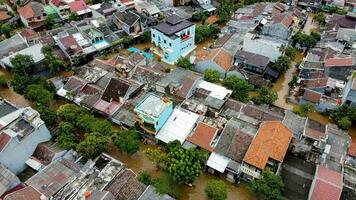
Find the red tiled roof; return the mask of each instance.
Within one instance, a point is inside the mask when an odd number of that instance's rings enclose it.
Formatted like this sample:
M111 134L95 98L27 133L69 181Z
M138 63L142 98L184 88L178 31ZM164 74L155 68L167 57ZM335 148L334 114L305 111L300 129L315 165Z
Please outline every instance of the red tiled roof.
M20 189L14 192L9 194L4 197L4 200L39 200L41 196L41 192L40 194L37 190L30 186L27 186L27 187Z
M0 11L0 21L4 21L10 18L12 17L9 15L8 16L8 11Z
M197 126L192 136L189 136L187 140L192 143L210 152L214 151L213 150L213 147L210 145L216 134L218 130L217 128L210 126L204 123L200 122Z
M218 48L214 49L203 49L199 51L196 52L196 62L211 60L217 64L222 69L225 71L228 71L231 67L233 57L228 52L221 48Z
M325 168L324 166L318 165L316 170L316 174L314 178L314 188L313 186L310 190L311 194L310 196L310 200L338 200L340 199L343 186L342 174L338 172Z
M68 4L70 8L71 12L76 12L84 10L88 8L88 7L84 1L82 0L77 0Z
M260 127L256 135L246 153L244 157L243 161L251 165L263 170L267 164L269 157L279 162L283 162L284 157L286 153L290 142L292 137L292 132L285 126L281 122L277 121L266 121L261 123Z
M352 66L353 64L353 58L351 57L347 57L343 58L328 58L325 63L325 67L334 67L341 66L339 67L348 66Z
M350 145L348 149L348 155L355 157L356 157L356 141L353 141Z
M319 103L321 98L322 94L319 93L312 90L306 89L303 96L303 99L309 101L313 103Z
M57 7L61 4L61 0L53 0L51 1L53 5Z
M22 7L18 7L17 12L18 10L19 15L20 15L24 18L26 19L31 18L35 16L35 14L32 8L31 3L28 3L28 4Z
M66 49L68 49L72 48L73 52L76 53L80 51L82 51L82 49L75 39L72 35L70 35L59 39L62 44L63 44Z
M11 138L8 134L4 133L1 133L0 136L0 152L2 151L10 140Z
M273 24L274 22L274 24L281 23L287 28L292 24L293 20L292 14L290 13L283 13L285 14L281 14L275 17L274 18Z
M28 28L23 29L20 33L20 35L28 40L31 40L35 38L39 37L39 34L32 29Z
M182 98L187 98L188 93L194 84L197 79L202 78L199 75L192 73L183 80L182 87L177 91L176 95Z

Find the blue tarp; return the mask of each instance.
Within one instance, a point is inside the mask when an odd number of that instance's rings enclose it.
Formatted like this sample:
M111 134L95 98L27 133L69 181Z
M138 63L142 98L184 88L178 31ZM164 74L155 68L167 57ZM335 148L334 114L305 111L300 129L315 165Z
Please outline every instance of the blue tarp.
M132 53L137 52L138 52L142 55L148 59L152 59L153 57L153 55L149 53L142 51L134 47L131 47L127 49L128 51Z

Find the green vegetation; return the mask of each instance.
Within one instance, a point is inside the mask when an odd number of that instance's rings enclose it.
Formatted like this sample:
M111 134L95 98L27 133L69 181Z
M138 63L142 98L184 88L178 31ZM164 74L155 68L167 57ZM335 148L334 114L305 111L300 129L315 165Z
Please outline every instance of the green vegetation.
M76 137L75 133L75 129L73 125L71 123L67 122L62 122L58 125L56 135L57 136L56 140L61 148L68 150L71 149L75 149L79 141L78 140Z
M257 104L263 104L272 105L278 98L278 97L277 93L270 88L268 87L262 87L257 91L258 95L252 99Z
M128 131L124 131L118 132L117 137L115 141L115 145L116 145L118 149L130 155L132 155L138 151L139 149L140 141L140 137L137 131L133 130L126 130Z
M220 33L220 29L217 25L213 24L211 25L201 25L196 27L195 36L195 41L196 43L200 43L204 41L209 37L215 36L216 35Z
M206 69L204 72L204 79L209 82L218 82L220 77L220 75L218 71L216 70L210 69Z
M235 99L242 102L246 102L249 100L249 96L248 94L252 89L252 87L246 80L240 79L236 76L235 75L231 75L224 79L222 85L233 91L232 96Z
M39 106L38 105L37 110L40 114L41 119L46 123L46 126L51 126L55 125L56 121L56 113L52 110L46 106Z
M11 33L12 27L7 23L5 23L1 25L1 30L2 34L4 34L6 38L10 38L11 37Z
M189 60L189 59L185 57L180 57L182 58L179 58L175 64L178 67L184 68L185 69L192 70L193 66L193 65Z
M208 14L206 12L202 11L198 12L197 12L192 15L192 19L194 22L198 22L201 21L202 23L203 24L204 24L206 19L208 18Z
M42 105L48 105L53 99L53 94L47 90L41 85L37 84L32 84L27 87L24 95L26 99L28 99L32 101L37 104Z
M62 70L66 70L67 68L64 62L57 56L53 54L53 52L52 47L51 47L48 45L44 45L41 50L42 53L44 54L46 63L48 67L48 68L52 74L56 74L60 71Z
M310 48L314 47L316 44L320 39L320 34L316 32L311 32L311 34L309 35L304 33L300 31L297 32L297 33L292 36L292 39L302 47L309 49Z
M144 171L140 171L137 177L138 180L146 185L147 185L147 186L152 184L152 178L148 171L146 170L142 170Z
M314 17L314 19L320 24L318 25L322 25L321 26L325 24L325 21L326 17L323 12L317 12Z
M287 46L284 50L285 51L285 55L292 59L294 59L292 58L296 55L297 51L295 48L291 46Z
M47 29L52 29L54 27L55 23L55 15L53 14L51 14L47 16L45 20L45 25Z
M130 47L133 43L133 37L131 36L125 36L123 37L122 37L119 43L120 44L124 46L124 48L126 48Z
M340 106L332 111L330 116L336 123L341 129L347 130L352 124L356 122L356 108L355 106L351 106L344 105Z
M68 21L78 21L79 20L79 16L75 13L72 13L70 14L68 19L70 20Z
M298 78L295 74L294 76L293 74L292 79L288 84L288 85L291 90L295 88L297 84L298 80Z
M275 62L273 66L273 68L277 70L278 72L282 73L288 70L292 62L290 58L291 57L285 56L280 56Z
M293 108L293 112L302 117L307 117L309 113L314 111L315 109L313 105L309 103L305 103L298 105Z
M1 75L0 76L0 88L4 88L8 86L7 84L7 80L5 76Z
M241 3L237 3L236 1L232 0L220 0L219 3L219 5L216 10L217 15L219 18L219 22L222 23L226 22L226 21L230 20L231 16L238 8L242 8L243 6L243 4Z
M92 133L89 133L85 134L85 136L84 140L79 143L76 148L77 151L87 158L94 158L98 156L103 152L107 151L108 149L109 139L101 134L96 132Z
M220 180L211 180L209 181L208 181L207 185L204 191L206 191L205 192L207 196L208 197L213 200L223 200L227 199L227 193L226 186L224 182Z
M264 199L270 200L274 200L281 199L281 194L283 190L284 186L283 182L280 176L276 175L271 172L267 171L263 172L260 179L257 179L252 182L251 186L251 190L260 197Z
M334 5L319 5L317 8L317 12L323 12L321 11L327 12L333 14L331 13L335 13L341 15L345 15L347 14L347 10L344 9Z
M163 169L165 168L168 161L168 156L166 152L158 148L157 149L153 149L149 148L149 149L144 150L144 154L153 162L157 169Z
M142 33L141 33L138 38L141 43L143 43L150 42L151 40L151 33L150 31L146 31Z
M156 187L158 193L163 194L167 194L177 199L179 199L179 198L182 193L181 185L179 185L175 182L174 182L172 178L168 173L164 173L163 175L158 178L152 180L152 185Z

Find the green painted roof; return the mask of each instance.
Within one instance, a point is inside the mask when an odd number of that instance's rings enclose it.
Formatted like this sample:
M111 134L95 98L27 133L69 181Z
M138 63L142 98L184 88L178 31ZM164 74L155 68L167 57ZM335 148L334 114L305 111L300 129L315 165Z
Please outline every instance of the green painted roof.
M52 6L48 5L44 7L44 10L47 15L56 14L57 14L56 11Z

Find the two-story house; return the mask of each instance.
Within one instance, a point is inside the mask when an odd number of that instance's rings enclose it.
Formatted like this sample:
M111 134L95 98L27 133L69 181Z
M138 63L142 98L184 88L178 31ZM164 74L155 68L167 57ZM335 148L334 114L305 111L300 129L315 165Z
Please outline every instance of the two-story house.
M38 144L50 140L51 136L44 122L40 118L40 116L38 112L29 107L21 109L21 113L19 117L14 121L2 129L0 136L0 162L4 165L14 173L17 174L23 171L26 167L26 162L32 155L36 148Z
M127 35L134 36L134 37L139 35L138 34L142 32L141 20L140 16L132 11L126 11L120 12L121 11L114 13L114 17L113 21L117 28L122 29Z
M291 27L293 23L293 18L292 13L285 13L277 15L273 18L273 20L268 22L263 26L262 31L263 34L271 36L276 37L283 39L288 39L289 35L290 35Z
M248 180L259 178L261 174L264 170L268 169L274 173L278 173L289 145L291 141L293 135L291 131L281 122L277 121L265 121L261 123L261 124L256 135L253 139L251 144L248 149L243 159L243 163L241 169L243 178L250 179Z
M151 38L152 44L154 48L155 53L161 57L163 61L170 64L174 64L179 58L183 56L183 57L187 55L195 49L195 40L194 42L195 34L195 25L188 21L182 19L176 15L171 16L167 17L165 22L159 24L151 29Z
M137 116L137 120L140 125L145 131L146 132L152 134L156 134L162 127L168 119L171 114L173 111L173 103L169 99L165 97L161 97L153 93L150 93L146 95L146 96L134 109L135 112Z
M20 18L22 22L26 27L30 27L34 29L38 29L42 28L45 24L46 14L44 11L44 7L40 3L36 2L29 2L29 3L22 7L18 7L17 11L18 11Z

